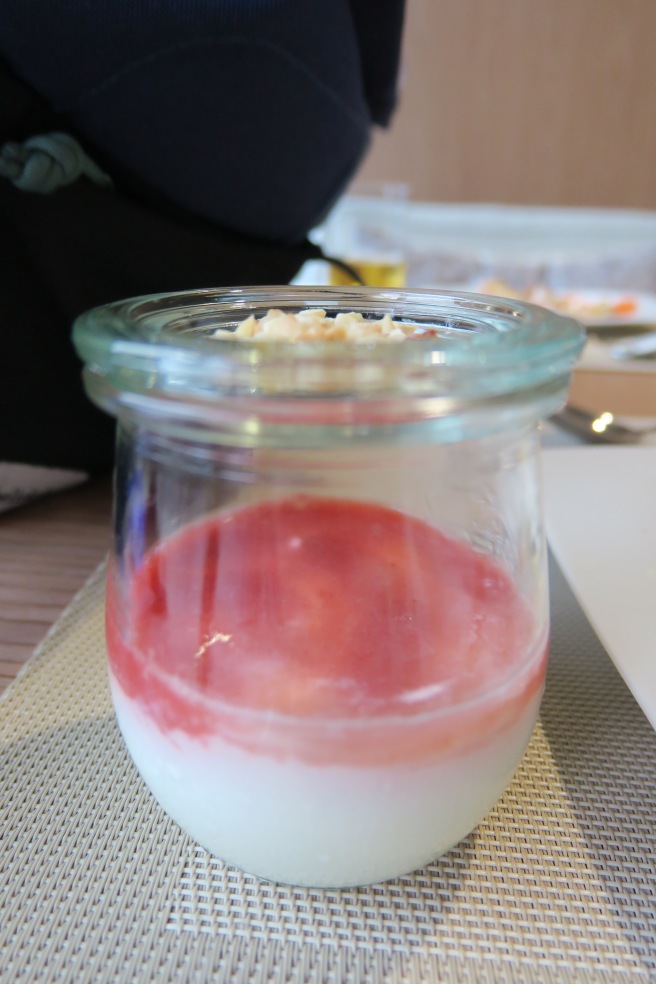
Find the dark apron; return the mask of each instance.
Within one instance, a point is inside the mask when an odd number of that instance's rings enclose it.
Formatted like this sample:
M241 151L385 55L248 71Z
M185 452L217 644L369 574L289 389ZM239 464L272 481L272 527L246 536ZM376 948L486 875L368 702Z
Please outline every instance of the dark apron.
M282 245L237 235L175 207L99 186L84 177L74 183L49 194L20 191L6 178L0 182L0 460L78 469L93 473L112 466L114 422L95 408L85 396L81 382L81 366L70 342L71 323L80 312L97 305L135 295L204 287L288 283L306 260L321 254L307 239L296 245ZM32 92L0 65L0 143L67 128Z

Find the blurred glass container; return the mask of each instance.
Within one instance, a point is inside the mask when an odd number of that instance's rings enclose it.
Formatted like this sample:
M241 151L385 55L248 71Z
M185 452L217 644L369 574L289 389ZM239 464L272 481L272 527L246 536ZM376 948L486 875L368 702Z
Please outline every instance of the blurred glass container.
M450 203L407 201L403 211L403 239L408 287L466 289L490 279L506 280L516 290L541 285L557 290L595 288L656 292L656 212L627 209L525 206L477 203ZM363 196L359 199L346 197L336 206L335 217L340 216L336 229L351 223L368 230L367 237L375 240L380 220L377 201ZM326 225L332 225L334 218L330 215Z
M128 749L159 804L199 843L225 860L262 877L301 885L344 886L378 882L422 866L470 832L501 795L523 754L538 714L546 665L548 594L536 424L562 404L582 339L580 325L537 308L489 297L416 291L286 287L199 291L132 299L89 312L76 321L74 336L90 397L118 419L114 546L108 574L107 633L110 678L115 709ZM270 307L293 313L309 308L393 318L413 326L417 336L397 344L246 342L211 336L217 328L233 329L248 315L262 316Z

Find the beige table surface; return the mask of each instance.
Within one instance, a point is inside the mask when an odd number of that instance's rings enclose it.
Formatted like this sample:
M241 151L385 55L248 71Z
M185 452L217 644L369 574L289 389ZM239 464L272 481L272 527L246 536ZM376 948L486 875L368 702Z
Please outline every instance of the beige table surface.
M73 490L48 496L16 510L0 515L0 694L9 685L63 610L107 553L110 535L111 483L108 478L95 480Z

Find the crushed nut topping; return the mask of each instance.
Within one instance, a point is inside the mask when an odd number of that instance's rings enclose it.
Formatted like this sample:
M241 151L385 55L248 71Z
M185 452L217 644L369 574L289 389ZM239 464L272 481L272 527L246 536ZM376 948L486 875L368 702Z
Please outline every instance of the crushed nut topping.
M217 329L211 337L241 340L271 340L293 342L317 341L362 342L378 341L387 342L401 342L416 332L416 325L395 322L388 314L376 321L366 319L359 312L340 313L333 317L327 316L326 311L321 309L306 309L295 314L287 313L277 309L271 309L260 320L252 315L238 325L235 330Z

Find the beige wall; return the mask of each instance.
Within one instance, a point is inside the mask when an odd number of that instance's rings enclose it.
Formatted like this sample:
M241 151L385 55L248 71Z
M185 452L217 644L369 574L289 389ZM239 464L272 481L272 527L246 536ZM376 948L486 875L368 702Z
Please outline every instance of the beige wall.
M492 201L525 204L597 205L656 208L656 0L408 0L400 103L390 131L378 134L358 177L409 181L413 199L448 201Z

